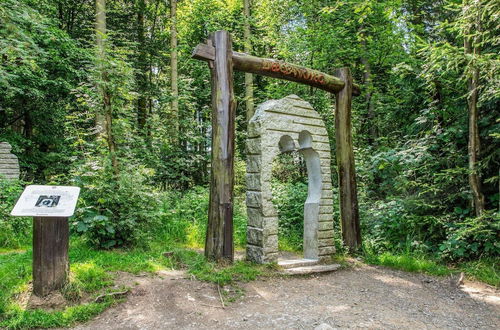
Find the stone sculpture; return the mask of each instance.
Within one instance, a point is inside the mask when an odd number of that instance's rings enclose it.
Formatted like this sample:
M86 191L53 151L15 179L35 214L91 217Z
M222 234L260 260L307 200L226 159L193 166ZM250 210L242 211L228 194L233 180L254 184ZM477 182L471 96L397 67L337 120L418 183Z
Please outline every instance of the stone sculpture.
M295 95L291 95L279 100L270 100L260 105L249 123L247 145L247 189L246 198L248 219L247 236L247 259L258 263L275 262L278 257L278 214L272 202L271 182L272 162L278 154L296 150L302 154L305 160L308 174L308 195L304 207L304 259L325 259L335 252L333 237L333 206L330 161L331 157L330 144L323 120L310 104Z
M12 148L10 144L6 142L0 142L0 176L9 179L19 179L20 174L19 163L18 159L15 155L10 152Z

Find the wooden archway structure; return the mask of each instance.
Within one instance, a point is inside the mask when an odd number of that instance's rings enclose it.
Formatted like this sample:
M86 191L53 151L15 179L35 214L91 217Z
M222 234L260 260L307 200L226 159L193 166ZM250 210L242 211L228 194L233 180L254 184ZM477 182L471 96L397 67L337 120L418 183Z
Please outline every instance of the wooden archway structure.
M232 51L231 35L226 31L218 31L210 35L206 42L197 46L194 51L192 57L199 60L207 61L211 72L212 106L212 159L209 210L205 249L206 258L218 260L225 259L233 260L234 253L233 242L233 194L234 178L235 110L236 106L233 88L233 70L247 72L297 82L318 88L336 94L335 116L336 140L336 154L339 177L340 205L343 240L348 247L354 249L360 246L361 242L353 150L351 130L351 106L352 96L361 94L359 87L353 83L349 68L338 69L335 76L312 69L272 59L260 58Z

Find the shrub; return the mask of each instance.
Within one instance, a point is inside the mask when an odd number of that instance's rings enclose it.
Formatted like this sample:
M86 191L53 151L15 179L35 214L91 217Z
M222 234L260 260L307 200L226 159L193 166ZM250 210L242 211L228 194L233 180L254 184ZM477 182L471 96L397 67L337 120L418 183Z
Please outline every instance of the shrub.
M23 217L18 217L14 218L9 215L16 202L23 190L23 182L16 180L7 180L0 178L0 247L7 248L18 248L22 245L27 243L29 239L31 230L31 218Z
M290 183L280 183L274 180L272 185L273 193L273 203L277 210L279 218L279 227L280 239L279 244L281 249L285 249L298 250L302 249L303 242L304 204L307 197L308 189L307 184L302 182Z
M447 238L439 247L442 257L449 260L457 260L478 258L487 257L500 257L500 217L499 213L486 212L480 217L475 217L467 218L462 221L447 224Z
M432 252L437 250L437 245L445 239L445 228L446 218L430 215L413 213L408 205L409 202L401 199L397 199L390 201L378 201L371 204L369 213L365 214L362 220L362 230L365 240L367 240L371 248L377 252L383 252L387 251L396 252Z
M90 169L76 178L82 187L80 206L76 212L76 216L72 224L73 231L84 235L93 246L104 248L109 248L121 246L142 245L148 243L152 232L158 226L160 215L159 200L158 195L151 186L146 184L146 176L150 174L147 169L138 166L122 169L119 175L115 175L110 167L106 166L102 168L94 166L94 171Z
M162 230L166 240L170 240L180 243L185 243L191 246L200 247L204 246L206 229L208 218L209 196L209 188L198 186L183 192L176 191L164 193L163 204L164 216L162 222ZM234 242L236 246L243 247L246 243L246 226L247 222L245 205L244 200L244 195L240 194L235 194L233 209Z

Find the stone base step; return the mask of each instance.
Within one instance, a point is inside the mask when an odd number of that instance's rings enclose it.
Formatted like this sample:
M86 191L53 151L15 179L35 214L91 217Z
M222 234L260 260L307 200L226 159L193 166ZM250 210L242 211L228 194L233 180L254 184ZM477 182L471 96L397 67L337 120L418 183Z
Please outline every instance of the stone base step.
M335 271L341 267L341 265L337 264L332 264L328 265L318 265L308 266L298 267L285 269L281 272L284 274L291 275L303 275L319 273Z
M319 260L315 259L309 259L303 258L305 259L293 259L279 260L278 263L279 266L286 269L298 267L309 266L317 265Z

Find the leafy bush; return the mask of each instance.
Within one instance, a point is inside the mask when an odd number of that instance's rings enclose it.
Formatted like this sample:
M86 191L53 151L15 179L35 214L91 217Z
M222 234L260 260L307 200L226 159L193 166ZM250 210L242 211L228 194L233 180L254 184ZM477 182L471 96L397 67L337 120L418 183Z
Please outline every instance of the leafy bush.
M280 183L277 181L273 181L272 187L273 193L273 203L277 209L279 220L279 244L280 249L297 250L301 250L303 243L304 206L308 191L308 185L302 182L290 183Z
M398 199L390 201L378 201L373 203L370 207L370 212L364 216L362 223L362 230L366 240L368 240L371 248L378 252L392 251L393 252L407 252L411 251L420 252L431 252L437 249L437 244L445 239L445 222L444 218L430 215L421 215L412 213L408 211L411 207L408 201Z
M451 260L469 259L487 257L500 257L500 217L498 213L485 213L483 216L475 218L467 218L462 221L447 224L447 238L439 247L442 257Z
M198 186L184 192L174 191L165 193L163 200L164 217L162 221L162 230L166 240L171 240L175 242L188 244L189 246L200 247L204 247L206 229L208 218L209 196L209 188ZM243 247L246 243L246 226L247 222L244 195L235 195L234 201L233 214L234 242L236 246Z
M22 245L27 243L29 239L31 228L31 218L19 217L14 218L9 215L16 202L23 190L23 185L21 181L13 180L7 180L0 178L0 247L7 248L18 248Z
M75 219L72 223L73 230L85 236L93 246L104 248L135 245L143 245L148 242L152 231L156 228L160 217L159 197L152 187L146 184L146 175L150 174L147 169L140 167L132 167L123 169L119 175L115 175L110 167L106 166L102 168L94 166L94 168L77 177L77 181L82 187L80 206L77 211Z

